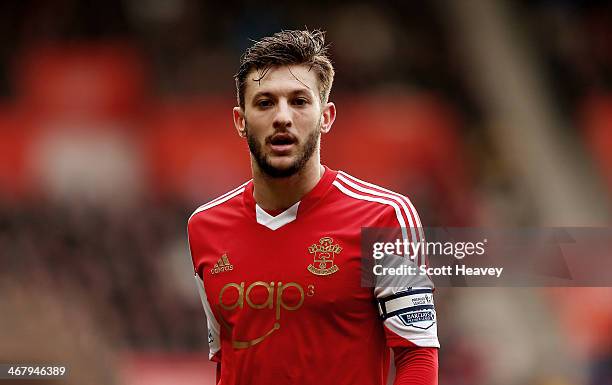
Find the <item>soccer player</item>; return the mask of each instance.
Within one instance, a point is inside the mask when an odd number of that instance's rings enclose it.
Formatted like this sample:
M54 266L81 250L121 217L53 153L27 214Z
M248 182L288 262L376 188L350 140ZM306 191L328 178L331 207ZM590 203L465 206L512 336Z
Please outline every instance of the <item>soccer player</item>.
M363 227L400 228L412 242L423 239L419 217L410 201L406 197L324 166L320 163L320 137L330 131L336 115L336 106L329 100L334 74L322 31L282 31L259 41L245 51L235 78L239 105L233 109L233 120L239 136L246 139L249 147L253 179L198 208L188 220L188 233L196 280L207 318L210 359L217 362L217 384L322 384L386 385L391 349L395 350L396 384L437 384L437 333L431 283L428 279L417 282L405 277L401 291L388 287L364 287L361 283L360 233Z

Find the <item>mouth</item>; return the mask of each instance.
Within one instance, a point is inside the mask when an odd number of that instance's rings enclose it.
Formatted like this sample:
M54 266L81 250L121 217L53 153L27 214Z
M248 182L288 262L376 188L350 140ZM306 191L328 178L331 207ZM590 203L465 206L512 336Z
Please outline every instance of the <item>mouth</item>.
M277 133L270 137L267 142L272 152L278 155L283 155L288 154L297 143L297 139L292 135L288 133Z

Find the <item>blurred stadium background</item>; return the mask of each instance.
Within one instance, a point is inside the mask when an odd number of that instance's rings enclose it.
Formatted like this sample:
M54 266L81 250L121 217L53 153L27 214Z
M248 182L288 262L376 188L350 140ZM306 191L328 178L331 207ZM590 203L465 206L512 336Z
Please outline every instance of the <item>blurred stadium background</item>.
M0 2L0 362L70 362L73 374L63 384L213 384L214 368L207 360L205 318L193 282L185 231L187 218L196 207L249 178L247 146L235 135L230 118L236 95L232 79L242 50L253 40L279 30L308 27L327 30L337 74L332 96L340 111L333 131L323 139L323 163L411 196L426 226L610 226L612 185L612 7L607 2L567 0L509 1L351 2L201 2L190 0L29 1ZM612 384L612 291L608 288L439 288L438 299L441 385L514 384Z

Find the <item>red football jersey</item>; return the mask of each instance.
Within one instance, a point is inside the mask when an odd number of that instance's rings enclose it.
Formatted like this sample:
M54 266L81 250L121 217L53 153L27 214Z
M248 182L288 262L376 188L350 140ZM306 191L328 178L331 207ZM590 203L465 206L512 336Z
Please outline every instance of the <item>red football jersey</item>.
M199 208L191 216L188 225L189 242L198 286L207 317L210 359L221 363L220 384L334 384L386 384L390 347L406 346L439 347L431 282L427 279L416 282L415 277L402 277L401 290L385 287L363 287L361 283L361 227L396 227L412 241L422 240L422 228L417 214L408 198L325 167L324 175L315 187L296 204L274 217L255 204L252 180Z

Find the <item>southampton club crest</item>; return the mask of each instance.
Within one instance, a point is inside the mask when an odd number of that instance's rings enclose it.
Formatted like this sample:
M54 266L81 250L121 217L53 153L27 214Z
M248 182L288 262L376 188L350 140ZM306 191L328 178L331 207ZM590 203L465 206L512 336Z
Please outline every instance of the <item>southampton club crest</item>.
M321 276L330 275L338 271L339 267L333 263L336 256L343 250L341 246L337 244L334 244L334 240L330 237L324 237L319 240L319 242L312 245L308 248L309 253L313 256L313 263L309 265L307 269L313 274Z

